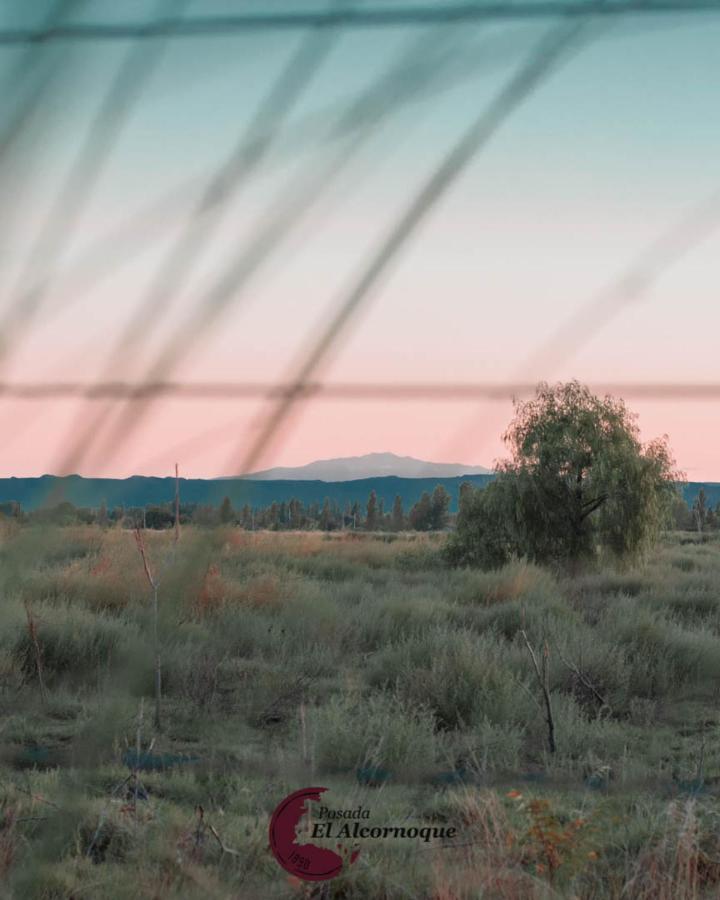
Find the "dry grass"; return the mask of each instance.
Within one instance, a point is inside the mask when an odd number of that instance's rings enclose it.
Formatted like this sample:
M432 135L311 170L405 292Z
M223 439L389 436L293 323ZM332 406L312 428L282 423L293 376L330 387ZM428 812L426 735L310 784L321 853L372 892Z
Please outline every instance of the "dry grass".
M497 573L447 569L438 556L442 536L255 532L185 528L176 557L171 533L146 533L147 554L159 575L165 723L158 733L145 721L142 744L160 757L195 759L142 775L148 796L130 825L112 791L127 775L122 754L136 743L138 702L152 693L152 621L147 586L131 531L90 528L8 528L0 522L0 711L3 715L0 783L7 798L0 810L0 871L8 898L202 898L319 896L313 886L290 884L267 853L267 816L281 797L305 783L327 784L334 796L368 804L380 825L416 820L457 824L454 846L365 845L362 865L331 884L329 897L362 898L584 900L700 900L720 896L720 752L717 690L720 652L719 545L665 543L644 571L598 571L570 579L518 561ZM551 647L550 687L556 716L558 753L549 755L521 628L535 646ZM28 650L24 600L30 600L48 684L44 705ZM194 841L198 804L239 858ZM612 702L602 711L560 659L559 651ZM104 808L105 857L93 863L86 855Z

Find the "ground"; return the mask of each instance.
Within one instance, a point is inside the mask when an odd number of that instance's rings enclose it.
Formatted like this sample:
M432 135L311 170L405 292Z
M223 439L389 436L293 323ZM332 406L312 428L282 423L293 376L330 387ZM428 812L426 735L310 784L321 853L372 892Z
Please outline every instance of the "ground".
M397 898L700 898L720 895L718 700L720 685L720 542L701 535L670 533L645 565L623 572L607 566L570 576L518 562L496 573L448 568L442 560L443 535L249 533L236 529L185 529L176 545L172 533L144 533L150 573L159 584L157 632L162 670L161 727L155 726L153 594L132 532L117 529L19 526L0 522L0 896L11 898L239 898L342 897ZM360 838L358 860L325 885L298 880L279 866L267 848L270 813L287 794L310 785L327 787L327 806L370 810L366 825L455 828L453 839ZM549 751L547 709L530 650L546 675L557 750Z

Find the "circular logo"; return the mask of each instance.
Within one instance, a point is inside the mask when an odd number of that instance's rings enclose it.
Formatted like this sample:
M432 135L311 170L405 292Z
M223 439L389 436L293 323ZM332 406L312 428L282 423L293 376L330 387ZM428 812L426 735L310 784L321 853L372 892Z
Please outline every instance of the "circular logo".
M340 844L336 847L341 853L309 843L299 843L296 831L303 817L310 812L309 801L319 801L321 796L327 789L323 787L310 787L296 791L285 798L276 808L271 818L269 829L270 848L278 863L287 871L299 878L308 881L326 881L339 875L346 860L352 865L360 851L345 852Z

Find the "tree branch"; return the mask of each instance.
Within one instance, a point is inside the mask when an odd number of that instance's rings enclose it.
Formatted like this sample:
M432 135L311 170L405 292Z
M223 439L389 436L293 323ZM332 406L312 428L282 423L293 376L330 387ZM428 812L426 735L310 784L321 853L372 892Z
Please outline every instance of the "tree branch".
M602 495L582 504L580 516L580 520L582 521L595 511L608 499L608 495Z

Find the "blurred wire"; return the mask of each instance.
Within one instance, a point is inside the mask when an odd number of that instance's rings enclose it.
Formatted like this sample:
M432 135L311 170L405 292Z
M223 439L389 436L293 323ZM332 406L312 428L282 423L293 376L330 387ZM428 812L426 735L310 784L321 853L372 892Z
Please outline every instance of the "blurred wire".
M188 194L196 190L203 180L198 174L187 178L94 240L92 244L62 269L55 278L56 290L69 292L69 298L45 311L44 323L53 315L65 311L86 292L139 254L150 250L153 242L165 237L168 227L188 205ZM495 37L489 46L474 46L464 52L447 56L447 66L437 71L435 79L425 85L423 92L404 92L393 99L391 111L397 111L405 106L424 102L438 94L454 87L471 76L495 67L507 65L508 55L525 46L526 40L513 35ZM348 132L335 130L331 134L323 133L328 119L338 119L347 109L357 105L367 90L363 91L307 114L297 122L282 129L274 128L258 134L248 147L250 151L266 142L272 143L269 154L273 162L293 158L323 141L332 141L346 137ZM347 128L358 130L364 127L364 119L357 117L347 121ZM411 77L417 61L403 73L397 73L404 79ZM281 134L284 139L281 144L275 140Z
M0 364L11 343L28 324L41 306L55 267L71 237L75 226L85 209L97 181L127 118L139 98L160 57L165 42L155 42L151 44L133 44L125 54L54 203L31 249L20 283L19 294L12 300L6 313L0 322ZM189 0L158 0L158 12L164 12L184 6Z
M3 111L3 119L0 131L0 162L3 162L9 148L22 131L24 125L37 107L49 83L53 70L51 66L46 64L47 48L41 43L31 43L16 61L10 72L4 80L10 87L8 94L9 105ZM61 24L66 17L83 4L85 0L57 0L51 6L43 24L43 30L52 30Z
M258 462L301 395L303 386L326 360L341 334L375 288L391 263L449 187L519 105L535 90L573 46L577 46L588 24L585 19L562 23L543 36L539 44L493 100L469 126L412 200L404 213L382 241L354 284L337 305L329 323L296 367L290 379L293 389L274 406L241 462L239 472L249 472Z
M490 2L482 4L471 2L444 3L432 5L367 6L362 8L324 12L315 10L298 11L256 12L228 15L186 17L182 19L163 17L147 22L104 23L100 22L68 23L45 29L7 29L0 32L0 46L6 46L59 40L70 41L98 41L168 37L178 38L223 37L235 32L299 29L321 26L352 28L386 28L478 22L533 20L560 17L586 20L590 17L615 18L631 15L691 14L720 12L719 0L643 0L639 3L596 0L581 2L574 0L531 0L531 2Z
M567 18L562 27L551 32L418 193L333 313L328 324L282 384L173 382L164 380L187 351L199 341L288 232L371 134L370 128L401 104L419 99L443 83L452 55L438 52L437 35L423 36L404 57L345 108L322 138L341 141L361 132L352 144L343 143L329 166L322 165L269 211L246 251L219 277L195 315L167 341L143 382L110 381L117 364L161 315L215 231L220 212L239 186L267 155L296 92L301 92L320 63L312 51L299 49L272 89L244 140L210 182L153 283L144 318L131 321L100 379L93 383L0 383L0 395L28 401L67 397L127 403L104 446L112 457L149 409L151 400L164 396L190 400L260 398L274 401L274 408L257 423L257 433L239 471L253 469L299 401L308 398L355 400L505 400L534 391L534 373L547 377L547 371L575 353L632 302L644 295L665 269L683 257L720 224L720 193L653 244L622 277L562 324L520 368L510 384L324 384L314 380L348 326L418 226L451 183L516 106L525 99L593 20L643 13L720 12L720 1L679 3L646 0L633 4L615 2L479 4L473 3L320 12L258 13L226 17L159 18L131 25L69 25L62 18L82 0L62 0L52 8L46 27L34 31L36 41L5 39L23 32L0 32L0 43L27 45L29 55L53 40L166 37L214 34L223 21L231 33L254 29L314 27L314 37L327 36L327 27L377 27L493 20L531 20L561 13ZM52 276L119 132L154 65L160 48L142 43L128 51L33 250L22 287L30 286L0 324L0 357L44 302ZM649 399L712 400L720 398L720 384L624 384L591 385L592 389ZM113 407L111 402L78 437L62 468L86 455ZM30 118L43 98L49 79L39 75L28 83L26 118ZM148 216L152 230L163 222L165 197L160 199ZM181 201L180 191L168 195L168 210ZM321 125L325 112L308 115ZM139 33L118 35L123 28L139 29ZM163 9L185 0L164 0ZM90 252L83 258L91 271Z
M534 383L396 384L371 384L311 383L304 387L306 399L334 401L404 402L429 401L465 403L480 400L505 404L517 397L532 394L538 386ZM610 383L589 383L589 388L596 393L651 401L704 402L720 400L720 383L671 384L614 382ZM241 426L237 414L233 419L212 426L168 446L143 460L136 471L145 472L165 468L169 471L174 461L179 458L186 462L208 448L208 441L214 447L222 447L235 440ZM288 385L241 385L234 399L253 399L252 392L257 390L257 397L270 400L288 392ZM220 395L208 394L206 399L215 399ZM477 447L472 450L477 457ZM228 396L232 396L227 384Z
M561 363L565 362L596 337L601 330L632 304L641 300L667 270L676 264L720 227L720 190L705 202L697 207L653 242L625 272L605 289L570 315L517 370L520 379L536 375L546 377Z
M218 400L312 398L327 400L388 401L466 401L479 399L505 401L520 395L533 393L537 385L536 381L440 383L354 383L342 382L328 383L308 381L300 385L293 383L245 382L112 382L96 383L74 382L0 382L0 396L23 401L46 401L51 399L76 398L100 401L108 399L139 402L151 396L187 400ZM632 382L598 382L589 384L595 390L606 393L652 399L672 399L694 401L720 398L720 383L710 382L678 383Z
M328 136L344 138L329 162L319 158L311 174L289 191L284 191L255 231L249 245L219 276L188 322L182 325L166 343L144 380L152 382L165 379L179 361L205 334L232 302L236 303L241 292L285 236L320 198L334 180L349 164L372 134L371 126L376 125L393 109L399 95L422 92L426 83L434 80L447 58L446 45L432 32L412 42L406 53L371 85L328 129ZM138 404L121 412L99 452L108 456L116 453L150 410L151 400L149 396L144 404ZM62 471L75 466L92 448L99 435L99 427L113 409L109 406L90 422L65 456Z
M512 378L526 388L518 390L518 396L532 394L534 381L553 378L558 367L574 357L584 347L597 337L600 331L630 306L642 299L668 269L672 267L720 228L720 191L716 191L713 195L655 239L619 277L568 316L515 371ZM463 450L480 424L488 425L480 416L476 416L444 446L444 452L454 453ZM713 386L678 386L678 394L671 394L667 385L658 385L659 395L669 398L714 398ZM476 442L473 450L481 448Z
M59 63L63 58L65 48L49 48L42 44L30 44L19 56L4 79L7 88L0 128L0 192L4 199L3 214L0 220L0 249L4 248L13 229L13 222L24 205L23 194L30 180L27 176L27 168L33 152L37 152L34 145L30 152L21 153L19 146L23 138L29 143L28 131L32 122L47 101L52 88L57 88ZM44 27L55 27L84 4L86 0L58 0L50 6L44 21ZM13 155L20 160L24 172L19 172L19 166L13 164Z
M202 183L203 177L199 173L187 178L98 237L55 276L54 285L56 292L65 295L61 301L45 309L43 324L47 324L57 313L65 313L87 292L140 254L151 251L154 244L165 238L169 227L188 206L190 197ZM435 80L426 85L423 93L402 94L395 99L394 108L425 102L436 94L452 88L469 76L493 67L507 64L509 55L525 47L527 39L513 30L512 34L495 36L489 47L483 47L481 56L475 46L450 58L447 67L438 72ZM269 157L274 164L297 155L322 141L322 125L357 102L359 94L339 101L305 115L297 122L258 133L248 145L250 154L267 142L271 145L262 164L267 167ZM632 33L626 29L621 32L614 28L609 35L622 37ZM669 27L665 18L652 23L654 27ZM649 33L651 23L643 22L642 34ZM359 129L363 122L355 118L350 124ZM326 140L340 138L340 133L324 136ZM277 140L281 130L284 141Z
M143 337L148 337L159 318L163 315L189 275L195 262L214 237L221 222L223 211L262 163L284 121L299 101L337 42L340 34L336 29L317 27L305 37L280 72L261 103L249 126L244 128L237 143L227 158L210 177L200 197L194 206L184 227L164 258L137 313L132 318L109 354L102 379L113 373L124 359L128 358ZM331 0L341 6L354 0Z
M108 377L135 348L142 336L148 335L156 322L164 313L190 272L194 263L217 231L223 210L263 160L279 127L292 110L331 51L341 34L336 29L316 28L306 36L281 70L248 127L244 128L237 143L226 160L210 178L202 194L192 210L188 222L162 262L146 297L111 351L101 379ZM88 451L103 424L113 412L113 406L108 406L89 422L77 421L71 428L71 447L62 469ZM331 0L342 7L354 0Z

